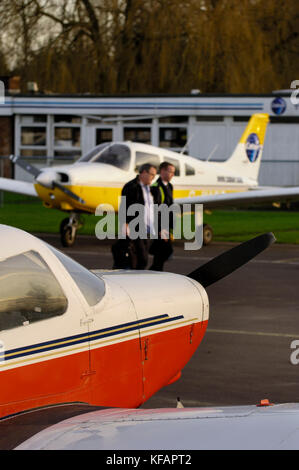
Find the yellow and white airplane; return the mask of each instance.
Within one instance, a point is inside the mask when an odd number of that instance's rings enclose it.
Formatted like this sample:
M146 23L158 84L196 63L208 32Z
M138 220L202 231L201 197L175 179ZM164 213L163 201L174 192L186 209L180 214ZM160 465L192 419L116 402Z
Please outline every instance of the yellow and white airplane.
M73 164L38 169L17 157L11 159L34 176L33 183L4 178L0 178L0 190L8 191L40 197L45 207L58 209L66 212L70 215L62 221L60 229L62 245L70 246L74 243L77 229L82 225L80 214L85 213L94 214L99 204L107 204L117 211L122 188L124 184L135 177L139 167L144 163L151 163L157 167L163 160L172 163L176 169L172 182L174 187L174 203L203 203L205 208L236 204L259 199L273 201L291 197L298 197L299 187L292 191L279 189L258 191L258 177L269 116L265 114L254 114L250 119L231 157L223 162L209 162L150 145L132 142L107 142L96 147ZM212 228L204 225L203 244L208 244L212 238Z

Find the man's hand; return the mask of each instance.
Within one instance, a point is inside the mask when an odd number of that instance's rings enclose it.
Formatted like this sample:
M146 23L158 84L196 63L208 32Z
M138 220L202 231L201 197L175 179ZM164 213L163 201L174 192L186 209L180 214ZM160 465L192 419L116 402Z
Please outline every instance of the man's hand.
M160 233L161 239L165 240L166 241L170 240L169 239L169 233L166 229L162 229Z
M122 235L125 236L129 237L130 233L129 224L123 224L122 228L121 232L122 230Z

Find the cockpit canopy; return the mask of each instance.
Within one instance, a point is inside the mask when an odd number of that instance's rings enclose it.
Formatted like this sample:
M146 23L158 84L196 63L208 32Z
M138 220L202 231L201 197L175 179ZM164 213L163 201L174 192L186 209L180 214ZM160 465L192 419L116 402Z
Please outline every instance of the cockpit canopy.
M128 171L130 168L130 164L132 156L131 149L126 144L108 142L98 145L85 155L78 160L78 163L87 162L108 164L118 168L124 171ZM160 159L159 155L147 152L136 150L134 170L137 174L141 165L145 163L150 163L158 169L160 164Z
M86 162L90 162L95 163L95 162L108 164L116 167L124 171L128 171L130 166L131 154L130 149L127 145L107 142L97 146L85 155L78 160L78 163Z
M175 158L171 156L162 154L151 149L150 147L147 149L137 147L132 153L131 148L127 145L123 143L117 143L107 142L97 146L77 161L79 163L88 162L97 163L103 163L111 165L124 171L130 170L132 156L134 159L134 164L132 164L132 170L138 173L140 167L145 163L149 163L156 167L156 168L159 173L159 166L162 161L167 161L175 167L175 176L181 176L181 171L179 158ZM185 164L185 172L186 176L193 175L195 174L195 170L190 164Z

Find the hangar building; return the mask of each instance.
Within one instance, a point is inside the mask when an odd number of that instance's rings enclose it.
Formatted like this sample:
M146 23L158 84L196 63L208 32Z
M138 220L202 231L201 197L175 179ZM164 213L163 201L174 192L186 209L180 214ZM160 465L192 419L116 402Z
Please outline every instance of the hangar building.
M96 145L106 141L132 140L176 150L204 160L219 161L227 159L237 143L250 116L255 113L270 113L270 122L266 137L259 181L263 185L299 185L299 104L293 104L289 91L280 91L267 95L204 95L194 90L188 95L164 96L121 96L59 95L35 93L24 95L19 93L7 92L0 103L0 140L1 174L8 177L12 174L10 161L6 157L11 154L23 156L36 166L71 163ZM15 177L25 180L29 178L20 168L15 168Z

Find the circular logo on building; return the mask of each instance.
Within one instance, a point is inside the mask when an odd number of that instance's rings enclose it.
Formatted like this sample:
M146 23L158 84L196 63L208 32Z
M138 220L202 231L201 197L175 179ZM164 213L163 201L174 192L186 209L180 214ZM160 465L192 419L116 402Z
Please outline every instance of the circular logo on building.
M274 114L275 113L276 115L280 115L284 113L286 109L287 105L285 100L279 96L272 101L271 107Z
M250 162L255 162L257 159L259 155L261 149L261 145L260 144L259 139L256 133L251 133L248 137L246 141L245 147L247 156Z

